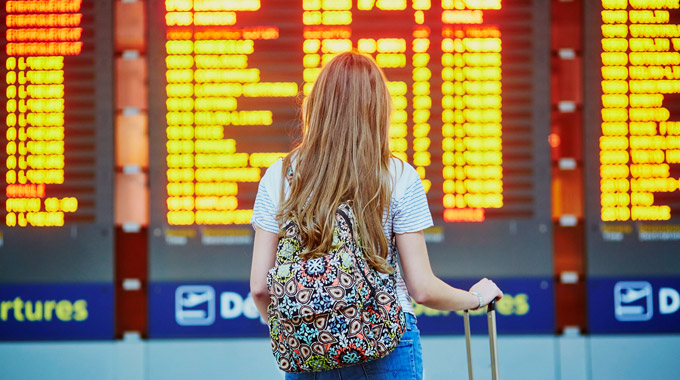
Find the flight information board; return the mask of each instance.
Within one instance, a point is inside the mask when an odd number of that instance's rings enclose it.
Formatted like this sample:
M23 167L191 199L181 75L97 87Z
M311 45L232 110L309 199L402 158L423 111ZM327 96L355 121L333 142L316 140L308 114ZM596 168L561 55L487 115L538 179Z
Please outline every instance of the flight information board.
M0 141L0 179L2 186L2 203L0 233L0 340L112 339L114 334L113 237L113 119L111 3L92 0L11 1L5 1L0 13L2 42L0 54L0 76L4 78L1 94L0 119L4 121Z
M300 129L299 106L324 64L336 54L353 48L373 56L386 73L394 105L390 134L393 153L416 167L426 190L436 226L426 232L432 261L442 276L552 276L549 159L549 49L546 1L523 0L503 3L499 0L333 0L245 0L228 2L208 0L154 0L149 2L150 130L150 276L152 281L247 279L252 241L250 218L259 180L268 166L289 151Z
M677 1L602 1L588 3L586 14L586 70L585 105L587 192L587 223L588 271L591 276L613 276L626 275L641 276L680 275L680 138L680 7Z
M3 78L0 117L4 122L0 139L0 175L2 187L2 202L0 234L0 278L2 282L111 281L113 277L113 219L112 215L113 127L111 8L96 1L68 0L44 1L6 1L0 11L2 41L0 74Z

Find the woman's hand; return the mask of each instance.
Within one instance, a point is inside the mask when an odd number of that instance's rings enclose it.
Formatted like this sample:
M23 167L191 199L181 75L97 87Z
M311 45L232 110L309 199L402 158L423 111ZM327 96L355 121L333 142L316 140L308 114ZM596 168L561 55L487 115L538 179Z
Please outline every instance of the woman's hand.
M482 307L487 305L493 300L499 301L503 297L503 293L494 282L486 278L484 278L478 282L470 288L470 292L476 292L481 295L482 299Z

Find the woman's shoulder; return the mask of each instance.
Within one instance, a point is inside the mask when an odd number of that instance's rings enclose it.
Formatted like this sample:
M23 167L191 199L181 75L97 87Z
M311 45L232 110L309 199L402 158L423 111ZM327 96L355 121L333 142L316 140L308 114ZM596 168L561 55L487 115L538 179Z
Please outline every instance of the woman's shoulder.
M390 173L393 179L393 198L399 199L414 183L420 181L420 176L414 167L407 162L405 162L398 158L392 156L390 163Z
M410 182L419 177L418 173L412 165L396 157L391 157L390 162L390 173L394 180L398 183L404 181Z
M282 176L282 172L283 158L279 158L267 168L264 174L261 178L260 183L268 188L273 187L280 186Z
M279 173L280 175L283 163L284 158L282 157L272 163L266 170L266 176L267 174L271 175L275 172Z

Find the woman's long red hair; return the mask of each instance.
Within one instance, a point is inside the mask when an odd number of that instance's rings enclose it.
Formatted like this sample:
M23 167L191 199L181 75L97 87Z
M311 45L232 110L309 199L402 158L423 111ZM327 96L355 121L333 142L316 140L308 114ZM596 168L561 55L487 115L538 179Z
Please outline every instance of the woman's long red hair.
M338 55L323 67L302 107L303 131L301 143L284 159L284 171L293 163L294 169L290 192L280 208L279 224L291 218L297 221L304 247L302 256L306 258L319 257L332 249L332 239L335 220L335 212L342 201L351 201L357 219L361 245L369 263L376 269L384 273L390 273L394 269L387 263L388 243L382 229L383 216L388 214L392 185L389 167L392 155L389 146L389 126L392 105L384 74L371 57L352 52L346 52Z

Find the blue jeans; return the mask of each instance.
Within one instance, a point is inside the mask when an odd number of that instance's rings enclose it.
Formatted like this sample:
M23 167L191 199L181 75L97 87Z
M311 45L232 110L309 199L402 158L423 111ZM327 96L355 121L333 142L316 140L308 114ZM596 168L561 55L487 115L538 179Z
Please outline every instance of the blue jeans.
M416 319L412 314L406 313L407 329L395 350L383 358L339 369L321 372L301 373L287 373L285 379L290 380L387 380L422 380L423 373L422 360L422 351L419 331L416 325Z

